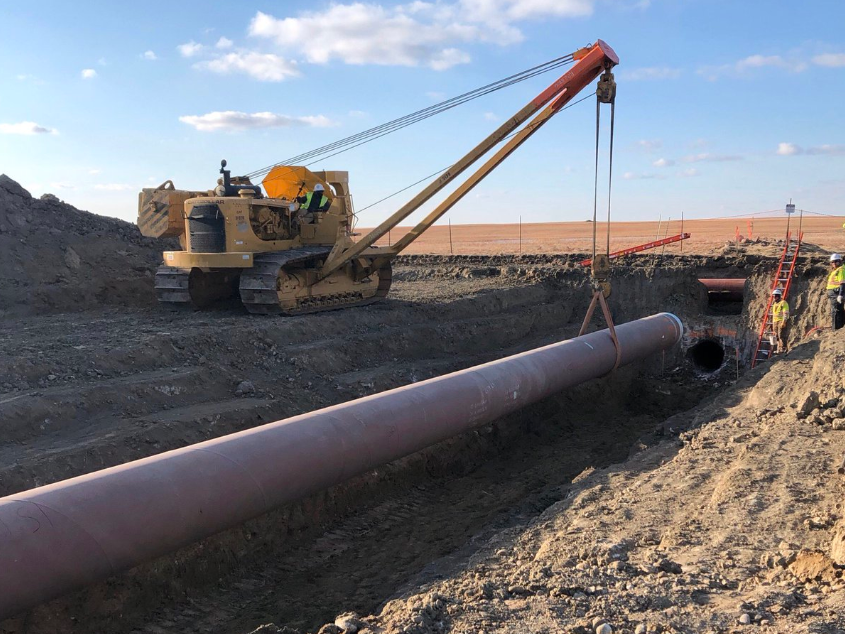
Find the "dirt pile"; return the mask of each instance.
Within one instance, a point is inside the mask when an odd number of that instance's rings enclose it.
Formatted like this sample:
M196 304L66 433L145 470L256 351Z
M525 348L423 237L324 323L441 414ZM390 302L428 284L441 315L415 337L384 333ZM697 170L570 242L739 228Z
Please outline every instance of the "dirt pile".
M498 533L482 549L435 581L419 578L371 617L354 617L354 629L337 627L353 621L348 615L320 632L566 632L731 632L749 629L772 632L845 632L845 582L841 560L844 477L837 471L845 452L845 387L840 370L845 359L845 338L830 333L751 373L707 404L665 420L655 444L646 443L623 464L585 472L560 491L561 500L528 524Z
M161 252L169 243L144 238L135 225L117 219L107 218L76 209L50 194L37 199L16 182L5 175L0 175L0 271L0 317L31 315L50 312L100 309L104 306L150 306L154 304L152 273L161 260Z
M747 254L753 254L779 257L782 253L785 243L785 239L770 239L758 237L754 239L743 238L741 237L738 243L734 240L727 241L722 248L717 251L723 255L739 256ZM808 242L802 242L800 250L801 254L806 255L825 255L831 252L816 244Z

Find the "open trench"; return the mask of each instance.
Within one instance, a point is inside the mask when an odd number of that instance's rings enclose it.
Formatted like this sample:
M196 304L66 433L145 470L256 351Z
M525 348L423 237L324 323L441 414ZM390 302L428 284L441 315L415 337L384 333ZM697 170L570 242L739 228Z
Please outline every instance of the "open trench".
M614 319L620 323L662 311L676 312L689 329L681 348L555 396L472 433L464 434L189 547L0 624L1 632L248 632L268 622L310 632L343 611L374 612L385 601L460 564L488 534L522 523L562 497L571 479L585 470L623 461L630 451L660 434L660 423L673 414L695 407L746 365L755 316L763 310L766 260L741 263L699 258L643 260L615 274ZM12 377L0 399L5 438L0 450L0 494L12 493L466 367L576 335L590 298L584 271L551 259L477 258L420 258L404 258L391 300L371 307L285 320L260 320L229 311L198 315L139 313L86 317L59 315L0 330L0 362L14 342L32 351L26 362L8 361ZM736 306L714 306L697 277L749 277L749 291ZM233 385L249 380L253 389L232 397Z

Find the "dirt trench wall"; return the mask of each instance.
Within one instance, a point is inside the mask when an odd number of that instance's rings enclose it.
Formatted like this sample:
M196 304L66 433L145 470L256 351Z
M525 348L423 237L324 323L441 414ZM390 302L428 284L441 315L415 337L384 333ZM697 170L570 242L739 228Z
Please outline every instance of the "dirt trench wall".
M283 320L259 319L237 313L156 316L145 313L89 322L69 314L47 318L43 327L31 323L19 338L29 351L27 363L18 361L19 344L0 356L11 392L0 404L13 418L12 440L3 450L2 486L9 492L123 462L486 361L576 335L591 296L584 269L543 262L511 271L507 263L450 272L450 267L405 264L397 267L399 280L392 299L370 307ZM487 428L458 437L257 520L37 610L0 631L28 632L115 631L114 624L142 623L151 610L186 597L202 597L220 580L288 552L288 540L313 540L327 526L395 492L453 477L508 454L520 441L533 450L547 442L581 442L575 453L560 452L561 468L581 468L613 458L622 460L637 437L658 423L661 411L689 402L688 394L653 390L639 378L663 370L663 359L655 358L601 381L591 382ZM619 323L668 309L684 317L699 312L702 299L694 268L685 265L672 270L637 267L616 272L611 306ZM255 392L248 398L229 396L243 378L254 382ZM605 327L598 313L591 329ZM430 298L446 291L448 300Z
M788 335L788 345L792 347L798 344L813 327L828 327L830 323L829 303L825 293L826 280L829 269L827 257L814 256L807 258L799 258L787 300L790 306L790 325ZM747 287L746 308L743 312L741 326L749 333L748 360L753 354L752 347L756 345L760 327L770 294L777 262L773 262L768 266L759 268L749 277Z

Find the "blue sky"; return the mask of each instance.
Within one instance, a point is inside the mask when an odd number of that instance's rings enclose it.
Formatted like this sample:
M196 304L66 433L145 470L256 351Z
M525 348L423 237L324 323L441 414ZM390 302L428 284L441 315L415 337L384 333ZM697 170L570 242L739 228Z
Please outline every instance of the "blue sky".
M366 3L344 2L14 2L0 0L0 169L38 195L48 191L81 208L134 221L138 189L172 179L180 189L212 188L223 157L235 173L248 172L386 121L572 51L601 37L619 54L613 202L615 218L630 220L713 216L778 209L792 196L801 208L824 213L844 213L845 181L845 3L838 0L794 2L717 0L457 0ZM594 102L589 100L557 116L450 213L454 223L581 220L592 214ZM506 89L314 166L349 171L356 206L361 208L453 162L554 79L550 73ZM414 194L411 190L362 213L361 223L372 226Z

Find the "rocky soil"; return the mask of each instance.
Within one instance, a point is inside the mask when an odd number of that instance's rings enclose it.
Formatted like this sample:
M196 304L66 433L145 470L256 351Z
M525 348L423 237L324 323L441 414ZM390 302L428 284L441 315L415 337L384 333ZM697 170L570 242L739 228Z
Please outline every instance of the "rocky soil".
M623 322L664 310L677 313L689 328L684 346L708 336L737 351L716 374L703 374L689 363L684 349L572 390L478 431L449 441L135 570L0 624L2 634L70 632L203 632L242 634L266 623L261 632L530 632L743 631L842 632L842 477L835 471L845 450L845 387L838 377L845 350L838 335L824 334L773 363L737 378L736 362L746 363L766 300L775 259L761 251L728 255L638 256L616 263L610 304L616 321ZM391 297L372 306L294 318L255 318L234 305L200 313L174 312L155 306L151 276L167 243L142 238L134 225L81 212L49 196L37 200L4 175L0 182L0 418L0 495L6 495L484 362L577 334L591 295L579 254L514 256L407 256L397 260ZM800 262L793 292L793 345L825 317L823 255L809 252ZM711 312L698 277L748 277L746 304L738 316Z
M0 318L69 311L94 310L116 306L153 307L152 275L161 258L160 252L171 242L144 238L136 226L126 222L81 211L47 193L38 200L8 176L0 174L0 270Z
M803 344L788 355L750 373L706 404L667 419L661 426L664 438L650 447L635 447L627 460L604 469L588 469L559 489L561 499L529 523L496 533L480 550L436 580L406 586L374 615L363 617L347 613L319 630L324 634L331 632L562 632L607 634L611 632L844 632L845 624L845 526L843 506L845 482L845 382L840 371L845 360L845 338L837 333ZM261 632L281 631L269 626Z

